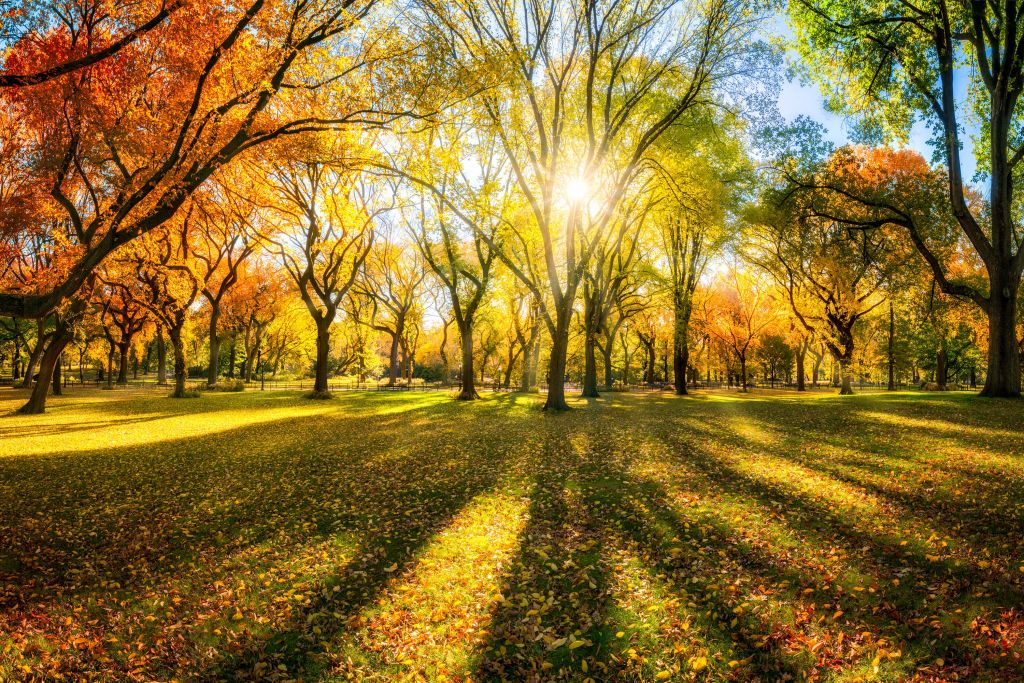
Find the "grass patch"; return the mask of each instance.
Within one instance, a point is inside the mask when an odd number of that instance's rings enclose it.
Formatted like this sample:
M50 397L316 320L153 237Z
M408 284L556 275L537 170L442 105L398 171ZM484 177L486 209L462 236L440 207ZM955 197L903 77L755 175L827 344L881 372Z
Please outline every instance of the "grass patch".
M331 401L307 401L297 392L216 393L180 403L149 393L76 390L56 399L45 416L11 416L23 392L0 393L0 521L0 680L593 680L1005 681L1023 678L1024 598L1024 404L965 396L912 393L847 397L708 393L687 397L617 394L573 404L576 410L555 416L539 412L540 397L511 394L465 403L432 393L343 393Z

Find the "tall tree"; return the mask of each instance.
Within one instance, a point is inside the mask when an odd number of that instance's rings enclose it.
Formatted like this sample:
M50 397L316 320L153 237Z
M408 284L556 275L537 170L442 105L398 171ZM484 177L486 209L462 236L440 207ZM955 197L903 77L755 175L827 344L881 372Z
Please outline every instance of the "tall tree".
M800 0L789 3L798 48L811 68L807 71L822 84L832 109L857 116L870 134L904 140L913 121L923 119L932 126L945 167L945 204L966 241L984 265L985 283L977 284L950 276L941 252L935 250L920 216L887 192L846 192L885 214L906 230L945 293L968 299L985 311L989 322L988 369L983 396L1019 396L1021 389L1020 358L1016 328L1019 292L1024 260L1021 208L1015 194L1024 166L1024 102L1024 8L1018 0L991 0L866 3L849 0ZM964 183L961 136L964 121L973 114L983 119L977 158L987 177L987 211L974 211ZM969 79L966 101L957 94L961 79Z
M330 330L349 291L357 281L374 243L377 221L392 207L377 205L374 189L360 174L337 160L318 160L314 159L279 163L274 172L274 181L279 200L274 207L285 223L274 240L276 251L316 326L316 357L312 398L329 397Z
M608 0L550 3L542 0L485 2L462 0L449 3L426 3L450 39L451 50L470 68L479 69L484 86L478 100L486 121L499 138L513 176L527 207L519 219L509 224L511 250L502 249L501 260L534 292L551 339L546 410L567 410L564 387L570 329L577 295L599 236L612 222L648 150L687 110L704 105L712 87L755 63L741 45L759 19L757 9L736 0L715 0L695 5L674 0Z

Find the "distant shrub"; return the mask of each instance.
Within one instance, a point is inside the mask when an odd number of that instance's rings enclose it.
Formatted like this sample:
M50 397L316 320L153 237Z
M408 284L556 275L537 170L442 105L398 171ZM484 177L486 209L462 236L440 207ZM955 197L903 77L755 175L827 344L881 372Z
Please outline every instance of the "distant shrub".
M229 380L220 379L215 386L211 387L207 386L203 388L206 391L231 392L240 392L245 390L246 386L245 382L241 379Z
M192 387L188 387L179 395L172 392L170 395L171 398L175 398L190 399L201 398L201 392L194 386Z
M328 391L321 392L317 391L312 391L304 395L306 399L320 400L326 400L334 398L334 394Z

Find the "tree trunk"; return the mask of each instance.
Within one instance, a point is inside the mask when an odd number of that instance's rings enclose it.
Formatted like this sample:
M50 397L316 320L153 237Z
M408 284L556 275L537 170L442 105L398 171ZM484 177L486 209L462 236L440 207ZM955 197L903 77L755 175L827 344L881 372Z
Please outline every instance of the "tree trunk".
M539 366L541 322L539 317L534 309L530 338L523 352L523 370L521 391L525 393L538 392L538 374Z
M231 339L231 343L229 351L229 363L227 377L234 380L235 374L237 351L237 333L232 333Z
M556 318L556 327L554 331L548 369L548 393L543 409L547 411L564 411L569 409L565 396L565 376L567 361L567 352L571 311L558 310Z
M895 391L895 365L894 348L895 328L893 303L890 299L889 306L889 320L888 343L887 353L888 359L888 376L887 391Z
M805 364L807 349L807 342L801 342L797 344L796 355L797 391L802 392L806 391Z
M128 358L130 347L130 340L128 341L120 341L118 344L118 348L119 368L116 383L119 385L127 385Z
M108 389L113 388L114 375L113 370L114 359L116 351L116 346L112 343L108 343L107 367L106 376L106 386Z
M677 282L674 293L674 309L673 362L675 393L679 395L687 395L686 385L687 379L689 354L688 341L688 329L691 311L691 307L686 298L686 294Z
M746 358L745 354L738 354L739 359L740 363L741 381L742 390L745 392L748 390L748 382L746 366Z
M167 383L166 368L166 347L162 325L157 331L157 360L158 364L157 371L157 385L163 385Z
M840 395L853 395L851 376L849 368L850 364L850 359L840 359L839 364L839 370L841 378L841 382Z
M32 386L33 378L37 366L47 344L46 335L44 334L45 324L43 320L37 321L37 335L36 342L30 351L27 363L24 368L23 380L19 388L28 388Z
M396 386L399 373L399 353L400 335L397 331L392 337L392 341L389 356L389 377L388 386Z
M599 397L597 382L596 347L596 335L591 331L587 331L585 337L585 358L583 384L581 395L584 397L589 397L594 398Z
M480 397L475 387L473 339L472 320L465 320L458 325L459 330L462 367L460 379L460 390L455 399L459 400L474 400Z
M673 366L675 393L678 395L687 395L687 389L688 361L689 357L688 338L687 330L685 324L681 330L677 323L674 337L673 360Z
M59 356L54 368L52 380L52 391L53 395L61 395L62 393L61 379L62 367L61 356Z
M1021 396L1020 356L1016 335L1016 306L1018 282L1000 283L995 277L992 282L992 293L989 305L989 334L988 367L984 386L980 395L988 397L1017 397Z
M329 396L328 379L328 374L330 343L330 334L329 330L331 316L317 321L316 356L314 375L314 386L312 397L319 398Z
M41 357L38 361L39 367L39 377L33 388L29 401L17 411L23 414L41 414L45 412L46 398L63 350L72 339L72 325L57 319L55 330Z
M220 370L220 340L218 336L219 314L220 316L219 304L215 304L211 302L211 311L209 327L209 355L207 375L207 385L211 387L215 386L217 382Z
M171 327L168 331L174 351L174 387L171 398L186 398L185 385L188 375L186 354L181 332L181 327Z
M612 391L614 386L612 360L614 345L614 337L609 336L606 345L602 351L604 367L604 385L606 391Z
M940 347L936 354L936 371L935 378L938 390L943 391L947 391L948 375L948 369L946 343L944 334L940 342Z

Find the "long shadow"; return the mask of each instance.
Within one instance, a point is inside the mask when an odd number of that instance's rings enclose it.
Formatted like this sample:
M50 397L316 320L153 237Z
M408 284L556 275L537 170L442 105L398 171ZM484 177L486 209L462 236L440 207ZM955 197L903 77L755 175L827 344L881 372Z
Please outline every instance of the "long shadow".
M328 414L268 421L199 438L157 442L154 446L13 459L5 463L0 512L0 621L66 609L115 596L130 610L158 595L175 592L180 581L200 581L199 598L212 592L208 582L233 581L235 570L245 569L245 554L272 544L276 557L336 536L354 539L361 555L330 581L329 601L309 604L297 618L268 637L237 638L202 678L223 678L243 669L257 652L278 651L277 659L301 669L316 649L305 637L309 614L320 614L328 602L349 612L369 600L390 575L390 565L401 563L475 495L489 488L507 468L507 454L475 452L452 430L464 408L452 403L425 405L379 417ZM151 674L159 678L180 669L182 677L193 678L192 659L205 648L178 631L165 650L151 659ZM473 425L491 433L501 424L496 413L480 417L475 412ZM74 673L84 676L99 666L95 658L83 654ZM107 631L103 618L95 627ZM335 626L329 619L321 628Z
M608 638L604 621L608 606L607 569L597 522L581 498L580 463L588 457L553 431L559 425L548 423L537 426L544 433L543 448L529 461L534 480L527 525L523 532L517 557L509 563L501 589L502 600L491 613L488 637L479 652L479 661L471 680L550 680L571 677L571 672L586 678L581 662L587 658L593 667L603 668L602 650ZM590 673L601 676L596 669Z
M405 458L387 481L352 492L355 514L336 521L331 527L357 537L359 556L308 588L313 598L292 611L291 618L265 633L249 634L222 650L198 678L202 680L256 680L271 670L308 681L324 674L332 642L350 629L359 627L359 612L376 599L392 578L414 563L419 552L477 496L492 490L516 465L517 454L510 442L500 448L479 449L478 442L501 443L499 435L507 435L508 421L476 419L473 434L453 434L450 421L458 422L460 412L473 409L453 402L431 413L432 423L444 421L444 444L431 437L429 429L417 426L417 441L422 440L412 458ZM408 425L407 413L397 419Z
M878 582L870 601L855 599L853 595L834 596L834 601L842 604L844 613L906 642L909 648L923 655L937 652L944 655L948 666L969 672L988 665L978 661L979 653L963 638L965 624L930 622L935 617L925 609L929 602L941 600L945 612L981 610L997 612L1022 602L1020 587L971 566L926 558L922 551L904 546L896 539L859 526L859 522L804 493L778 483L753 476L732 466L729 459L694 446L689 440L683 442L667 437L681 462L692 464L707 477L698 488L747 499L758 506L785 511L785 524L816 545L840 543L846 548L851 559ZM1005 659L1001 663L1008 671L1021 672L1021 663ZM908 503L904 513L920 515L920 508ZM822 473L844 482L828 468L820 468ZM761 444L747 443L746 450L764 448ZM811 467L804 459L792 457L801 465ZM863 487L863 482L853 480L846 482ZM991 658L999 666L998 653ZM772 453L781 456L781 448Z

